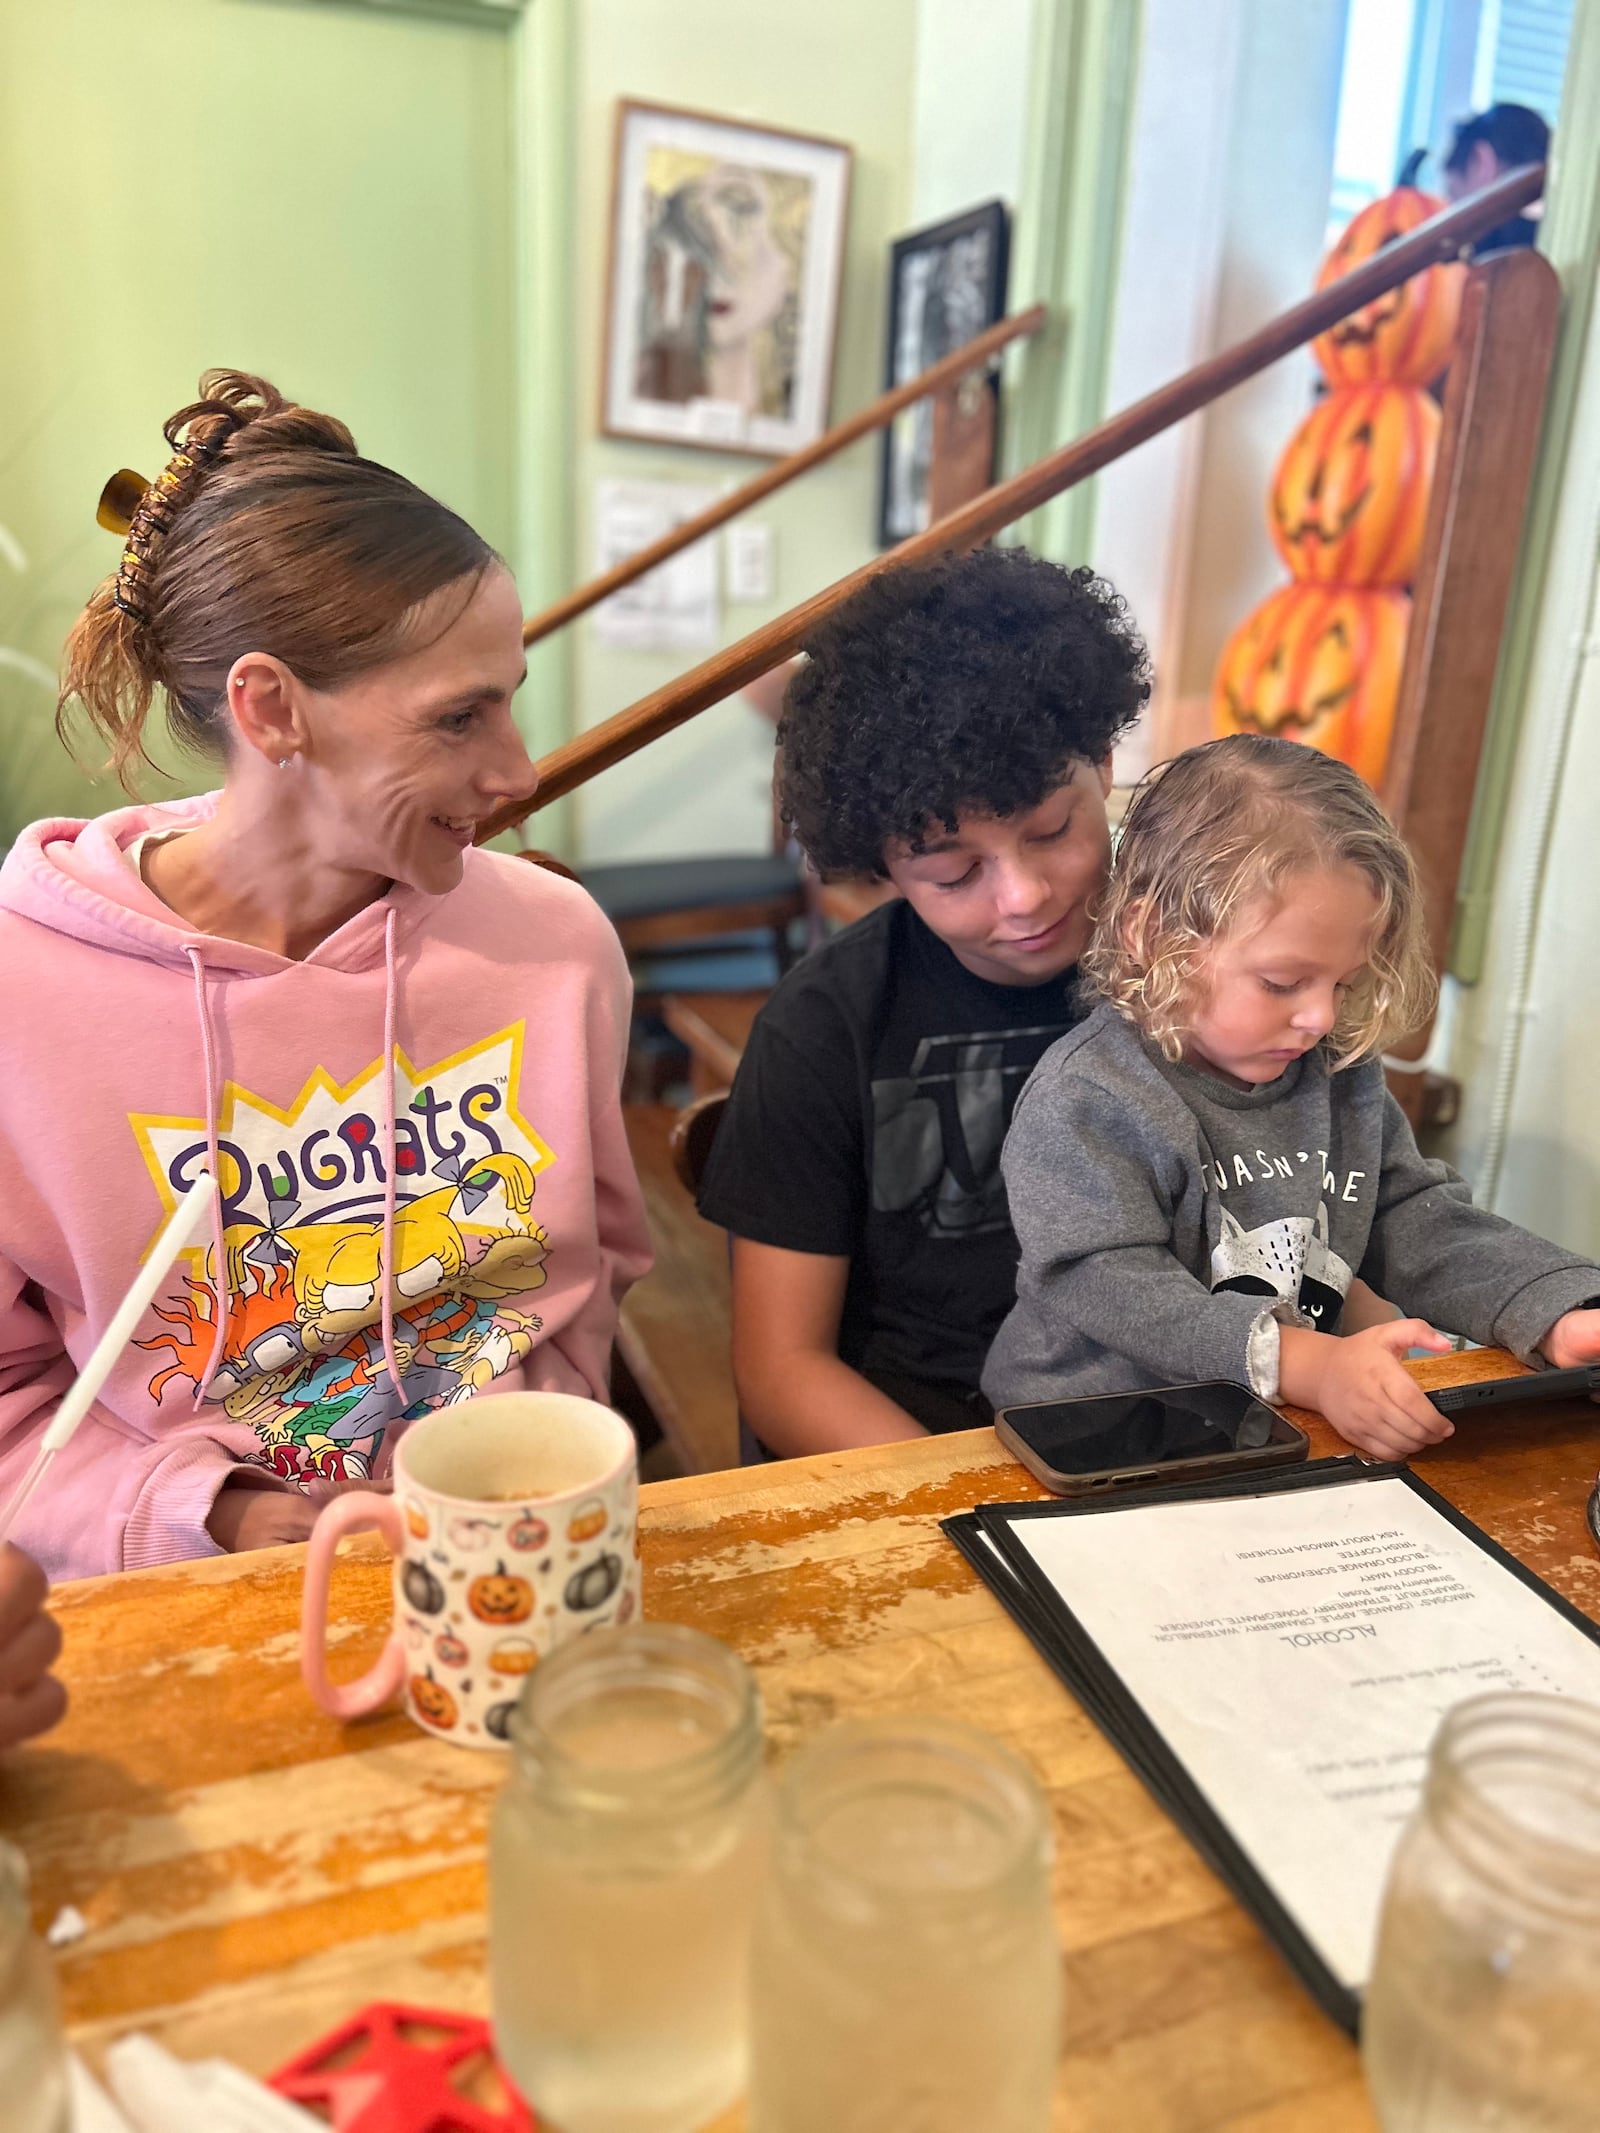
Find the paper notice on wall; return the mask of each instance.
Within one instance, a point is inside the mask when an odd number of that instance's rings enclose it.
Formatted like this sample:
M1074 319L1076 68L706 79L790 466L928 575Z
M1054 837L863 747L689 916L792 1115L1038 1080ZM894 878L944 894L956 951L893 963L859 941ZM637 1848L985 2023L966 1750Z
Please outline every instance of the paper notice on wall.
M607 645L642 650L706 650L714 648L720 637L718 546L715 536L707 536L609 598L595 610L595 634ZM607 479L597 485L595 568L598 573L611 569L710 506L721 492L709 487L631 479Z

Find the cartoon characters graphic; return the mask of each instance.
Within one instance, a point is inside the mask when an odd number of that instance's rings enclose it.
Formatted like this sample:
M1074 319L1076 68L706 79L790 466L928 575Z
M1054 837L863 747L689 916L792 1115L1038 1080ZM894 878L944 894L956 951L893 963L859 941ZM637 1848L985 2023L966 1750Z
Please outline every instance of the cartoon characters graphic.
M518 1024L420 1072L396 1052L392 1266L384 1264L385 1134L379 1060L342 1088L320 1070L285 1110L228 1083L219 1106L219 1176L224 1206L223 1265L210 1245L192 1254L176 1291L153 1306L159 1330L138 1344L163 1360L149 1381L152 1398L195 1393L211 1366L219 1288L225 1300L227 1331L220 1363L206 1385L205 1405L256 1431L262 1463L287 1478L359 1479L374 1470L392 1426L481 1391L529 1355L543 1328L528 1300L546 1282L550 1237L532 1215L538 1174L556 1158L512 1103L520 1082L523 1025ZM206 1159L205 1121L139 1115L130 1121L160 1195L164 1215ZM391 1293L398 1388L390 1375L382 1335L384 1281Z

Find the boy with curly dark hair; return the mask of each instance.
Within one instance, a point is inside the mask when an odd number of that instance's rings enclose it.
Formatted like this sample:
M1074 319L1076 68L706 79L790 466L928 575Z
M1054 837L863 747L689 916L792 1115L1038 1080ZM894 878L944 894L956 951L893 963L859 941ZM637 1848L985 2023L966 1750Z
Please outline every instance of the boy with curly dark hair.
M734 1370L743 1414L766 1450L784 1456L980 1425L991 1417L977 1385L987 1347L1013 1303L1017 1258L998 1160L1014 1100L1039 1057L1078 1017L1074 975L1111 857L1106 811L1113 741L1138 718L1150 692L1146 651L1121 597L1086 569L1067 571L1019 550L987 550L879 574L813 635L787 692L779 729L780 799L802 845L822 873L887 879L900 894L805 959L779 986L756 1021L701 1187L701 1213L733 1233Z

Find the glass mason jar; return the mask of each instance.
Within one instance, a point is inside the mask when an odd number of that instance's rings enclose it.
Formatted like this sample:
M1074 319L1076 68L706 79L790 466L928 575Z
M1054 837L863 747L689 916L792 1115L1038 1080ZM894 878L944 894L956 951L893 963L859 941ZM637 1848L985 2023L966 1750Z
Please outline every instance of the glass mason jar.
M16 1849L0 1840L0 2133L64 2133L68 2123L67 2074L56 1981L48 1953L30 1927L27 1865Z
M1061 1969L1050 1894L1048 1810L1027 1767L995 1741L966 1727L936 1721L887 1720L836 1727L795 1756L779 1786L771 1873L757 1920L752 1989L749 2133L1043 2133L1049 2122L1059 2030Z
M1383 2133L1590 2133L1600 2121L1600 1709L1567 1697L1506 1693L1473 1698L1447 1713L1434 1739L1423 1796L1400 1841L1391 1867L1362 2025L1364 2065Z
M508 2071L542 2118L565 2133L690 2133L737 2098L745 2081L750 1926L767 1836L761 1707L754 1676L729 1648L685 1626L645 1624L592 1632L557 1651L528 1678L511 1725L512 1769L495 1809L490 1846L490 1962L496 2047Z

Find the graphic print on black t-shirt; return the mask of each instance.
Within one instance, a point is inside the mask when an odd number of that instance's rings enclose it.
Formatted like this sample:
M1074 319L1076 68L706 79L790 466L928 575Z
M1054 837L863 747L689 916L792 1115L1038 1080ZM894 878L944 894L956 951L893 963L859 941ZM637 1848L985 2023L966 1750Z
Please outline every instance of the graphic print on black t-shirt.
M978 1376L990 1342L1015 1300L1016 1251L999 1159L1015 1100L1040 1057L1079 1017L1074 976L1069 972L1035 987L996 985L969 972L903 901L884 906L808 956L787 976L756 1019L698 1196L702 1214L739 1237L783 1249L848 1258L849 1272L837 1338L838 1354L932 1429L972 1426L988 1413L977 1401Z
M1044 1049L1070 1025L1060 1020L1015 1029L954 1033L920 1039L907 1075L873 1080L872 1206L875 1213L913 1215L925 1236L958 1238L1008 1230L1009 1223L999 1157L1016 1095Z

